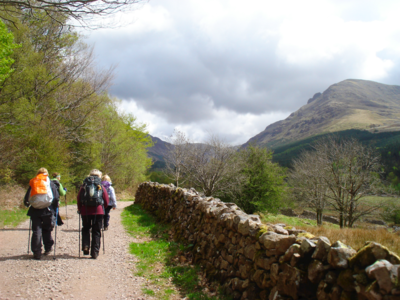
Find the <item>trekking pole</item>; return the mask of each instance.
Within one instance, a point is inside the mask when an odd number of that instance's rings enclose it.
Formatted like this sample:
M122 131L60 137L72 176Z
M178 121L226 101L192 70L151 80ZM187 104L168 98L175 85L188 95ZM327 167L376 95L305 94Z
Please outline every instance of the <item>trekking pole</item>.
M102 229L103 231L103 254L105 254L105 241L104 243L105 240L104 235L104 217L103 219L103 223L102 221L103 225L102 227L103 227Z
M103 238L103 256L105 253L105 244L104 240L105 242L104 233L104 227L105 217L106 211L104 205L104 203L102 206L104 214L102 218L102 226L103 236L102 234Z
M58 207L57 207L56 211L56 215L55 230L55 236L54 251L54 255L53 260L57 259L56 258L56 248L57 232L57 223L58 211Z
M31 229L32 219L30 219L29 228L28 244L28 246L27 254L29 254L30 244L30 233Z
M66 213L67 227L68 230L68 220L67 211L68 211L67 207L67 203L66 194L65 196L65 201Z
M81 219L79 211L78 212L79 216L78 214L79 222L79 259L80 257L80 252L81 252L80 248L81 248L80 244L81 242L80 238L81 228L80 230L81 226Z

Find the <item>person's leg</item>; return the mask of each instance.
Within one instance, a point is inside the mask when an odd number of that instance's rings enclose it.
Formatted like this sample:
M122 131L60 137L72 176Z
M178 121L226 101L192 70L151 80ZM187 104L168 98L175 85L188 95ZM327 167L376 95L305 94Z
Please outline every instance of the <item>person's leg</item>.
M89 254L90 244L90 230L92 227L92 216L88 215L82 215L82 250L83 250L85 255L87 255Z
M104 223L104 230L107 230L109 225L110 215L110 211L112 208L112 206L109 206L105 208Z
M52 239L51 233L54 227L54 219L52 215L48 216L42 217L42 230L43 242L45 250L45 255L49 254L52 249L54 242L53 237Z
M95 216L95 217L92 228L92 242L91 255L93 258L97 258L98 255L100 250L101 242L101 232L103 217L103 215L97 215L99 216Z
M31 249L34 254L34 258L39 259L40 259L41 254L42 250L42 219L39 217L31 217L32 223L32 234L31 245Z

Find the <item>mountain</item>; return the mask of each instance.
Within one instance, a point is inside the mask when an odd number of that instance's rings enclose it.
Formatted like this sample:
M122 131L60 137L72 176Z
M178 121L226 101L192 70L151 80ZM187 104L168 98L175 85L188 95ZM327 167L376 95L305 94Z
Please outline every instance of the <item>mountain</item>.
M330 86L327 90L322 93L318 93L308 100L307 104L302 107L284 120L271 124L263 131L249 140L244 146L250 143L254 143L261 146L267 146L271 148L275 148L298 141L314 136L334 132L338 132L351 129L366 130L373 133L400 131L400 86L387 85L371 81L361 80L349 79Z
M151 138L153 142L154 146L150 147L148 150L148 156L151 157L154 163L152 167L152 169L157 169L165 167L164 157L170 148L174 147L173 145L158 138L153 136L149 135Z

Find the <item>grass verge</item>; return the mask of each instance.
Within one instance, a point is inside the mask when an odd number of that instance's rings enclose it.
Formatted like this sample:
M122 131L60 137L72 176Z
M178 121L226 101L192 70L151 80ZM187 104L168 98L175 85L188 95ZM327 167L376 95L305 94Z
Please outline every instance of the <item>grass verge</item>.
M29 218L27 215L27 209L22 208L20 209L7 210L1 209L0 212L0 228L9 227L9 226L14 227L15 227L23 221Z
M144 294L165 300L170 299L174 294L179 293L181 297L196 300L205 300L230 299L218 294L212 295L204 293L200 284L201 280L200 271L200 267L180 263L180 258L187 248L193 245L186 246L169 240L168 232L169 228L166 224L156 223L155 218L150 215L137 204L126 207L122 213L122 222L128 232L137 238L142 238L150 240L142 243L130 243L130 252L136 256L139 260L137 267L137 275L147 278L150 284L142 289Z

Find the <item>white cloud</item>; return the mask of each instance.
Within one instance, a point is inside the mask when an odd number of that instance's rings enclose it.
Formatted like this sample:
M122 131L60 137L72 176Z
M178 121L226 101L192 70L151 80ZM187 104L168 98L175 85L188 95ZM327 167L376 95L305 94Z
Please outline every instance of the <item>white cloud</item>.
M133 99L121 101L120 110L132 114L137 118L137 122L146 124L148 130L151 135L156 136L162 139L165 139L173 134L175 128L185 133L189 138L195 142L202 142L206 140L210 134L216 134L232 145L238 145L246 142L253 136L264 130L267 125L286 118L291 113L287 112L272 112L259 115L249 114L239 114L235 112L224 109L216 109L210 112L214 116L209 120L185 124L170 122L157 115L142 109L138 105Z

